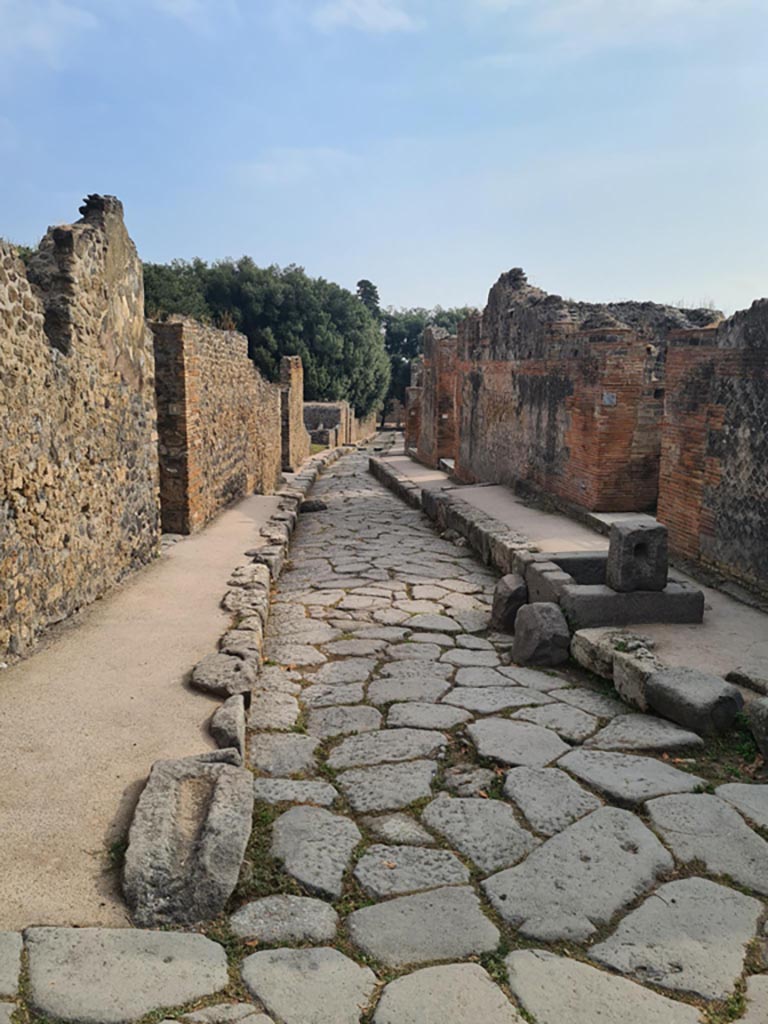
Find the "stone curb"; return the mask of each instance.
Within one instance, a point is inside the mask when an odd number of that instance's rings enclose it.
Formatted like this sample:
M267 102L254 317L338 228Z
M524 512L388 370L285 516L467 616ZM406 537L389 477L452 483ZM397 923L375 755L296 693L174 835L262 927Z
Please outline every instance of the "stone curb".
M419 510L422 506L422 492L420 487L404 474L380 458L372 456L369 459L369 471L377 480L394 493L410 506Z

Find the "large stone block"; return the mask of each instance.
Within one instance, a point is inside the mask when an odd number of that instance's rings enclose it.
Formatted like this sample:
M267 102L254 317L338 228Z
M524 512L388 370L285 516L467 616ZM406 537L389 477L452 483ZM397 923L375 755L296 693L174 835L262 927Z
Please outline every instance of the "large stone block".
M703 621L704 611L704 593L691 584L683 582L670 582L663 591L638 591L621 593L608 586L598 585L579 585L565 586L561 593L560 604L572 628L576 630L601 626L622 626L645 623L699 623Z
M755 740L764 758L768 761L768 698L761 698L750 701L747 706L746 713L749 726Z
M668 572L668 539L666 527L658 523L651 523L646 518L613 523L610 531L609 552L606 570L606 581L611 588L620 592L645 591L662 591L667 584Z
M512 652L513 660L519 664L531 664L547 666L554 666L569 660L570 632L563 613L557 605L552 603L536 603L523 606L519 611L515 621L515 640Z
M503 576L496 586L494 593L491 621L492 628L506 632L513 633L516 616L521 607L528 602L528 590L524 580L520 575L512 574Z
M648 705L659 714L703 736L720 735L728 731L745 702L738 689L717 676L687 668L669 667L652 674L645 682L645 695Z

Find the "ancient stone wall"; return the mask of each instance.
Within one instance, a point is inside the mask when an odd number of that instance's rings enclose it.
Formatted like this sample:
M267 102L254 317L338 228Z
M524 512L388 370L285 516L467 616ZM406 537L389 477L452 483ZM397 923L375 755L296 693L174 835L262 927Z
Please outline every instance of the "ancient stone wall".
M423 382L416 450L417 458L428 466L437 467L442 458L455 459L457 438L456 433L457 338L441 328L428 327L424 332L421 377Z
M303 413L305 425L314 444L326 444L331 443L331 438L337 444L346 444L352 442L353 429L353 414L348 403L344 401L338 402L322 402L304 403Z
M101 596L120 579L155 557L159 536L159 519L153 350L150 332L145 328L142 266L124 225L122 204L112 197L91 196L81 209L82 219L75 224L50 229L25 267L11 247L0 245L0 603L0 657L25 653L44 629Z
M667 361L665 414L663 430L658 517L668 526L671 551L678 557L695 562L768 595L768 363L768 300L761 300L710 331L680 331L672 336Z
M305 426L303 415L304 378L301 358L297 356L286 356L281 360L280 373L281 398L282 450L282 468L284 472L296 472L310 455L310 438Z
M653 508L656 503L667 339L671 330L700 328L720 317L710 310L680 310L651 303L621 303L602 305L569 302L530 286L520 269L504 274L491 291L485 313L460 324L458 345L456 474L460 479L530 487L595 511L639 511Z
M151 323L157 364L157 394L162 518L164 531L187 534L203 526L222 508L246 494L272 492L280 482L282 457L281 386L265 382L248 356L247 337L236 332L218 330L184 318L174 318L164 323Z
M377 433L378 427L378 416L375 411L370 413L365 417L352 416L350 443L361 442L367 440Z

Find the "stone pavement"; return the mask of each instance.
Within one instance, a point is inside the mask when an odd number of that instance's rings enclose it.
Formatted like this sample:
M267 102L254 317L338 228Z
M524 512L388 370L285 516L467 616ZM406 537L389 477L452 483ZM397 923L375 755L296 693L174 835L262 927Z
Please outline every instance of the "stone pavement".
M510 637L489 633L489 606L496 578L465 549L439 537L421 514L405 506L367 474L367 455L352 453L325 474L312 492L328 509L302 514L287 566L274 593L262 686L250 702L249 763L256 776L254 830L228 918L199 933L33 928L25 932L24 1005L45 1018L116 1023L163 1012L188 1024L246 1021L250 1024L679 1024L768 1021L768 970L764 899L768 896L768 786L709 784L696 737L629 709L573 671L539 671L510 664ZM21 944L17 935L0 936L0 1019L16 994Z

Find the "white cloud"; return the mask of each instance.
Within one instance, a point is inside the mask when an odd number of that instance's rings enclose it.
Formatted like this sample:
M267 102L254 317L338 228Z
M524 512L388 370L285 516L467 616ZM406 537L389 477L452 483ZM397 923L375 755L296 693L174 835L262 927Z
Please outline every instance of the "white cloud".
M403 31L411 31L417 28L417 22L398 0L328 0L315 9L312 18L315 25L324 30L346 27L376 33L385 33Z
M256 184L266 186L293 186L349 171L356 159L349 153L343 150L330 147L276 147L266 151L259 159L241 164L237 170L238 178L246 184Z
M0 56L9 60L29 55L37 56L50 64L57 65L66 49L82 32L96 28L99 24L93 13L81 6L61 0L0 0Z

